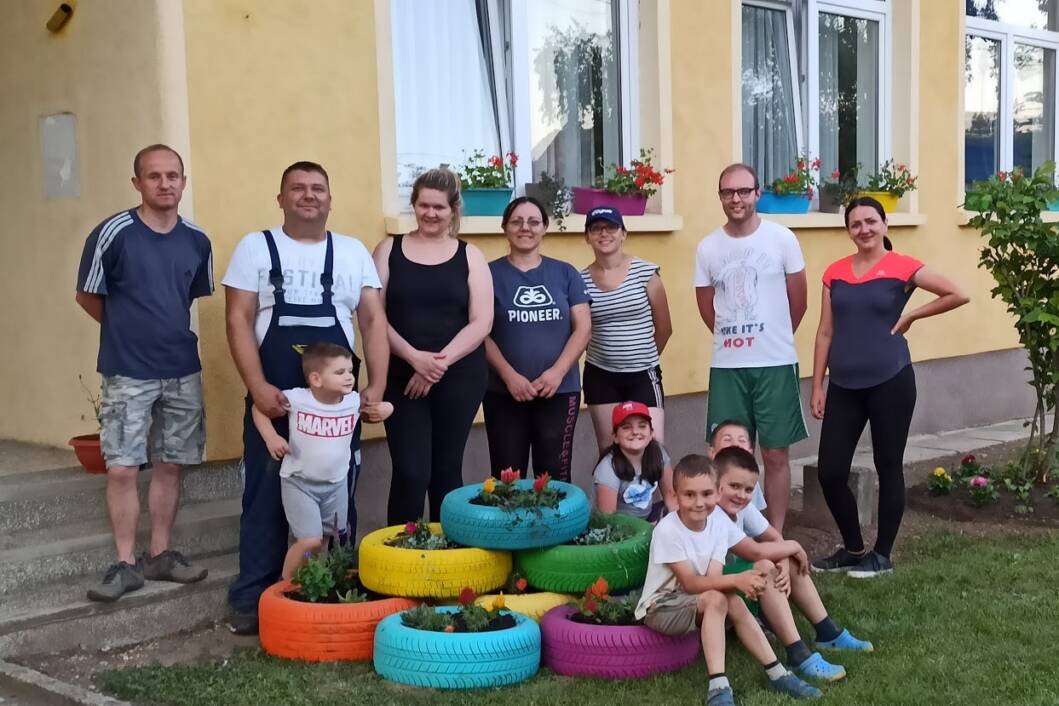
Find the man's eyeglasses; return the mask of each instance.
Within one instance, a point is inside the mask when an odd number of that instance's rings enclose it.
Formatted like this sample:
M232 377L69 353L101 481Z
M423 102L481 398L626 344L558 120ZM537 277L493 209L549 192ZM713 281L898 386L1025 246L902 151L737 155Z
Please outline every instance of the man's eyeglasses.
M535 230L543 226L543 221L540 219L531 219L533 218L527 220L519 219L510 220L507 225L517 230L522 228L525 224L530 230Z
M617 233L620 228L617 224L608 222L604 223L598 223L594 224L588 228L588 233L594 235L599 235L604 233L609 234Z
M726 201L731 200L737 195L742 199L746 199L752 195L756 190L756 188L740 188L736 189L720 189L718 193L721 199Z

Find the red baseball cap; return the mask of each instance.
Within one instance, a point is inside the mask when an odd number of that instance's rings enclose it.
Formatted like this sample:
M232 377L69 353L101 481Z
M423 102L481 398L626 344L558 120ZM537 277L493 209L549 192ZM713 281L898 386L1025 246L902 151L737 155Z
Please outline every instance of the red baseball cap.
M627 401L614 406L612 414L612 425L613 429L617 429L628 417L635 415L640 415L646 417L650 423L651 419L650 412L648 406L640 402L632 401Z

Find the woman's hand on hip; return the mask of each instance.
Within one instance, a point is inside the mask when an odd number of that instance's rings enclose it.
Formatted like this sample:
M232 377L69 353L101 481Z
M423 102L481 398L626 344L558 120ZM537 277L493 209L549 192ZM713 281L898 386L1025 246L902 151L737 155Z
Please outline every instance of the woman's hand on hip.
M822 386L818 387L814 387L811 395L810 406L810 410L813 417L817 419L823 419L826 400L826 394Z
M563 375L554 368L548 368L532 383L537 395L542 398L550 398L554 396L558 388L562 384Z
M891 334L893 335L906 333L909 329L914 320L908 315L906 314L901 316L891 330Z
M530 382L527 378L516 372L513 372L506 376L503 380L509 393L516 401L523 402L529 401L535 398L537 393L533 383Z
M411 378L406 386L404 393L409 399L420 399L428 395L433 383L417 372Z

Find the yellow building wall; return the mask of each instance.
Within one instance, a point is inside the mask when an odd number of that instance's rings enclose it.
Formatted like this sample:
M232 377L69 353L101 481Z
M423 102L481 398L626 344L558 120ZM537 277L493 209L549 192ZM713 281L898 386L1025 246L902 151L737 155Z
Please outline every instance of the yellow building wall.
M12 0L3 4L0 26L0 206L4 233L0 241L0 315L5 337L0 354L0 384L4 401L0 419L0 437L61 445L72 435L97 431L93 411L77 378L82 374L89 388L99 392L95 367L99 328L74 302L76 272L86 236L103 219L140 201L130 183L132 158L140 147L163 139L158 48L159 23L155 3L103 0L83 1L62 33L50 34L44 26L59 4L51 0ZM75 114L81 196L77 198L49 199L45 196L38 123L41 116L64 112Z
M136 201L127 181L130 158L138 147L156 140L152 126L161 121L154 31L158 21L154 4L106 1L82 4L69 33L51 38L41 28L53 6L41 0L21 0L0 27L0 53L23 60L21 71L4 61L0 70L5 105L0 107L0 152L7 163L33 166L0 174L0 207L10 223L0 265L5 283L25 301L45 284L51 290L30 308L11 301L0 302L18 344L4 350L2 381L11 401L1 418L0 436L57 443L92 426L79 418L88 410L75 376L93 371L97 329L73 304L73 277L85 234L104 216ZM362 239L370 250L385 236L379 141L392 132L379 121L374 2L337 0L262 2L246 0L184 0L182 4L190 133L189 177L194 187L194 220L208 231L213 243L218 294L200 304L199 318L208 412L209 458L239 455L243 388L226 348L221 277L242 234L279 223L283 217L275 201L281 169L300 158L320 161L330 172L334 202L330 228ZM676 330L663 359L667 394L704 391L712 341L696 311L692 282L695 245L724 220L716 195L716 174L737 155L738 92L734 83L739 4L726 0L670 1L672 95L675 207L685 225L675 233L631 235L628 251L661 264ZM929 0L914 4L930 41L920 41L918 134L919 210L927 216L926 225L892 229L895 247L950 275L969 290L973 304L939 318L914 325L908 337L916 361L1017 347L1010 319L989 295L991 277L976 268L978 233L958 224L961 106L962 2ZM60 109L78 113L83 193L77 201L47 203L41 195L36 116ZM804 376L811 373L812 343L819 310L819 278L828 263L853 251L843 229L798 229L810 282L809 311L796 338ZM545 251L580 267L591 261L590 250L579 233L548 234ZM468 236L491 258L504 254L506 244L500 236ZM49 375L27 376L25 370L41 370L40 346L47 346ZM32 408L35 416L12 412Z

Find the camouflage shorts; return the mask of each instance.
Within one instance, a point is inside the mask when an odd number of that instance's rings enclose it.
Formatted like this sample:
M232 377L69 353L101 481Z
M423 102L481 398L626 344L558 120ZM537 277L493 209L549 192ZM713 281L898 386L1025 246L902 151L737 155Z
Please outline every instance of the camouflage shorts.
M203 407L201 372L179 378L143 380L121 376L104 376L102 384L101 429L101 446L107 466L140 466L152 458L157 461L182 465L196 464L202 461L205 442L205 417Z

